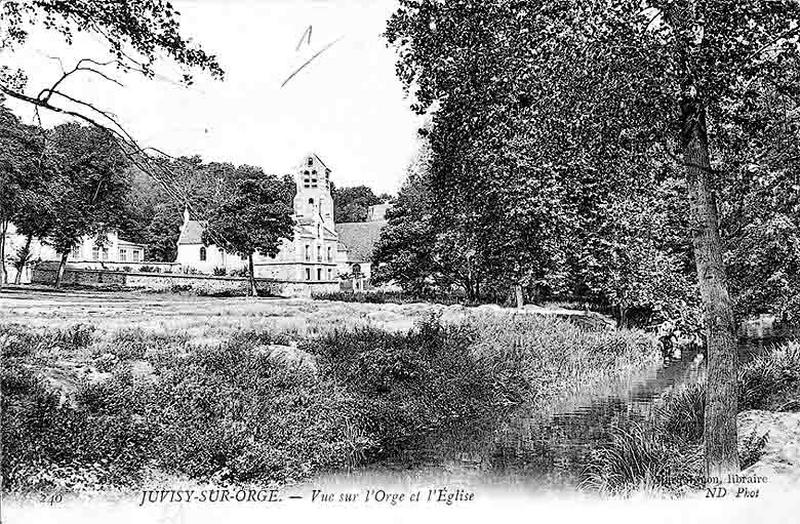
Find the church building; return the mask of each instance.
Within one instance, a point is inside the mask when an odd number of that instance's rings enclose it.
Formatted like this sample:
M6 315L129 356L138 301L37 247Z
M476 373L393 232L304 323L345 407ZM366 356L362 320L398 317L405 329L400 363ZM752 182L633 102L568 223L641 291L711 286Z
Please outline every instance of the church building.
M254 270L256 278L268 278L286 281L338 281L337 264L347 259L348 253L346 246L340 246L334 222L333 200L330 191L330 170L316 154L311 153L293 170L297 191L293 202L294 236L291 240L283 239L278 256L268 257L257 253L254 257ZM176 262L180 263L184 270L208 274L228 274L246 271L247 261L236 255L228 253L214 245L203 245L202 238L204 223L192 219L186 211L178 242L178 252Z

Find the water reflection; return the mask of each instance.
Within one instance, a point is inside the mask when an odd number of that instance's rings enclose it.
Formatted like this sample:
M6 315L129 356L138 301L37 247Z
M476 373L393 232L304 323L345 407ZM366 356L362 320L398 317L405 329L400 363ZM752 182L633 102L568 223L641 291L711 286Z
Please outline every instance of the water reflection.
M609 438L611 429L647 419L655 407L655 400L672 387L701 381L705 372L705 358L701 351L684 351L679 358L666 358L662 364L632 376L623 377L590 393L579 394L558 402L553 412L543 413L524 405L500 417L488 416L483 420L423 437L378 464L343 476L352 480L363 480L375 477L406 484L443 481L456 482L464 486L501 484L505 487L514 485L545 491L577 488L580 478L592 451ZM739 347L739 363L745 363L777 342L773 341L742 342ZM337 482L342 482L342 475L337 475Z

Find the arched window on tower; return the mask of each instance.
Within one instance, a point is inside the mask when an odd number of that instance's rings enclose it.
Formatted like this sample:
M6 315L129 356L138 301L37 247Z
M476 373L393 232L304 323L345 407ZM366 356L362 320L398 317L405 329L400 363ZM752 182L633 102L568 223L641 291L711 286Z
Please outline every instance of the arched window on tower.
M312 205L314 204L314 200L313 198L309 198L308 201L308 203Z
M205 247L200 247L199 255L200 257L200 261L206 261L207 257L207 252Z
M307 162L307 164L309 167L313 165L313 159L312 157L308 157Z

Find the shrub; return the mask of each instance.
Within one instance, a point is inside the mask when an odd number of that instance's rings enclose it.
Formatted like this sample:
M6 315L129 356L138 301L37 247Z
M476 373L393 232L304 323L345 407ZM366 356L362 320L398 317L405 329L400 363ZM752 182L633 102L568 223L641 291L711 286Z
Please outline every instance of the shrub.
M704 428L704 417L706 389L704 384L681 385L676 389L662 396L663 403L658 413L663 422L663 426L669 435L692 443L702 441Z
M114 416L94 415L85 409L60 404L58 394L48 390L43 382L36 378L31 371L19 366L9 366L2 369L2 419L3 439L2 472L5 490L18 491L49 490L58 488L81 489L129 485L134 482L148 460L148 444L152 439L148 427L131 416L129 407Z
M477 417L496 405L490 370L483 368L471 353L469 347L474 335L471 330L462 326L443 327L434 320L427 320L408 333L390 333L372 328L362 328L351 331L338 331L308 343L303 347L320 358L320 370L325 377L341 385L358 400L359 419L369 440L378 446L366 452L385 454L395 451L430 432Z
M217 267L213 268L213 275L216 276L225 276L227 273L227 269L223 267Z
M779 410L800 410L800 343L790 341L790 343L775 347L746 364L739 371L739 407L741 411L752 409Z
M169 334L143 330L142 328L124 328L113 333L107 345L96 348L95 355L100 356L105 353L109 353L122 360L132 360L143 359L148 350L159 351L167 347L183 345L188 337L185 333Z
M94 326L79 323L62 328L54 328L38 331L25 328L19 325L9 324L0 326L0 345L3 357L26 357L39 350L57 348L67 351L74 351L86 347L92 343L95 330Z
M703 484L702 473L702 457L700 445L688 445L665 437L662 430L647 423L634 423L628 428L614 428L607 444L592 452L590 463L586 471L583 487L606 494L615 495L627 495L633 493L648 492L663 493L675 496L682 495L688 490L701 488Z
M769 439L769 433L759 435L756 427L754 428L750 435L744 438L739 447L740 465L742 469L748 468L758 462L764 454L764 450Z

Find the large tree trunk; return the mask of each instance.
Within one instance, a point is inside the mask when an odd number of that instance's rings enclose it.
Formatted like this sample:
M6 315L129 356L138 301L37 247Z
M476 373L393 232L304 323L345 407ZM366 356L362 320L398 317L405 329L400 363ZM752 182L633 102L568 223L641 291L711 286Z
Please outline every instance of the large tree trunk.
M68 257L68 252L62 253L58 269L56 275L55 283L54 284L56 289L60 289L65 270Z
M15 265L17 270L14 282L16 286L21 284L22 273L30 258L30 248L32 241L32 235L27 235L25 244L20 254L20 258Z
M254 271L254 267L253 254L251 253L248 257L249 273L248 271L249 279L249 289L248 296L258 296L257 288L255 278Z
M524 304L524 298L522 286L518 284L514 286L516 308L523 308Z
M7 274L5 264L5 255L6 247L5 240L9 222L4 219L0 224L0 289L7 283Z
M725 479L728 473L738 473L740 468L737 447L737 351L733 310L727 287L719 230L717 205L710 178L711 174L705 110L695 97L688 96L681 103L683 153L690 200L694 255L706 325L708 358L707 367L708 373L704 429L706 476Z

